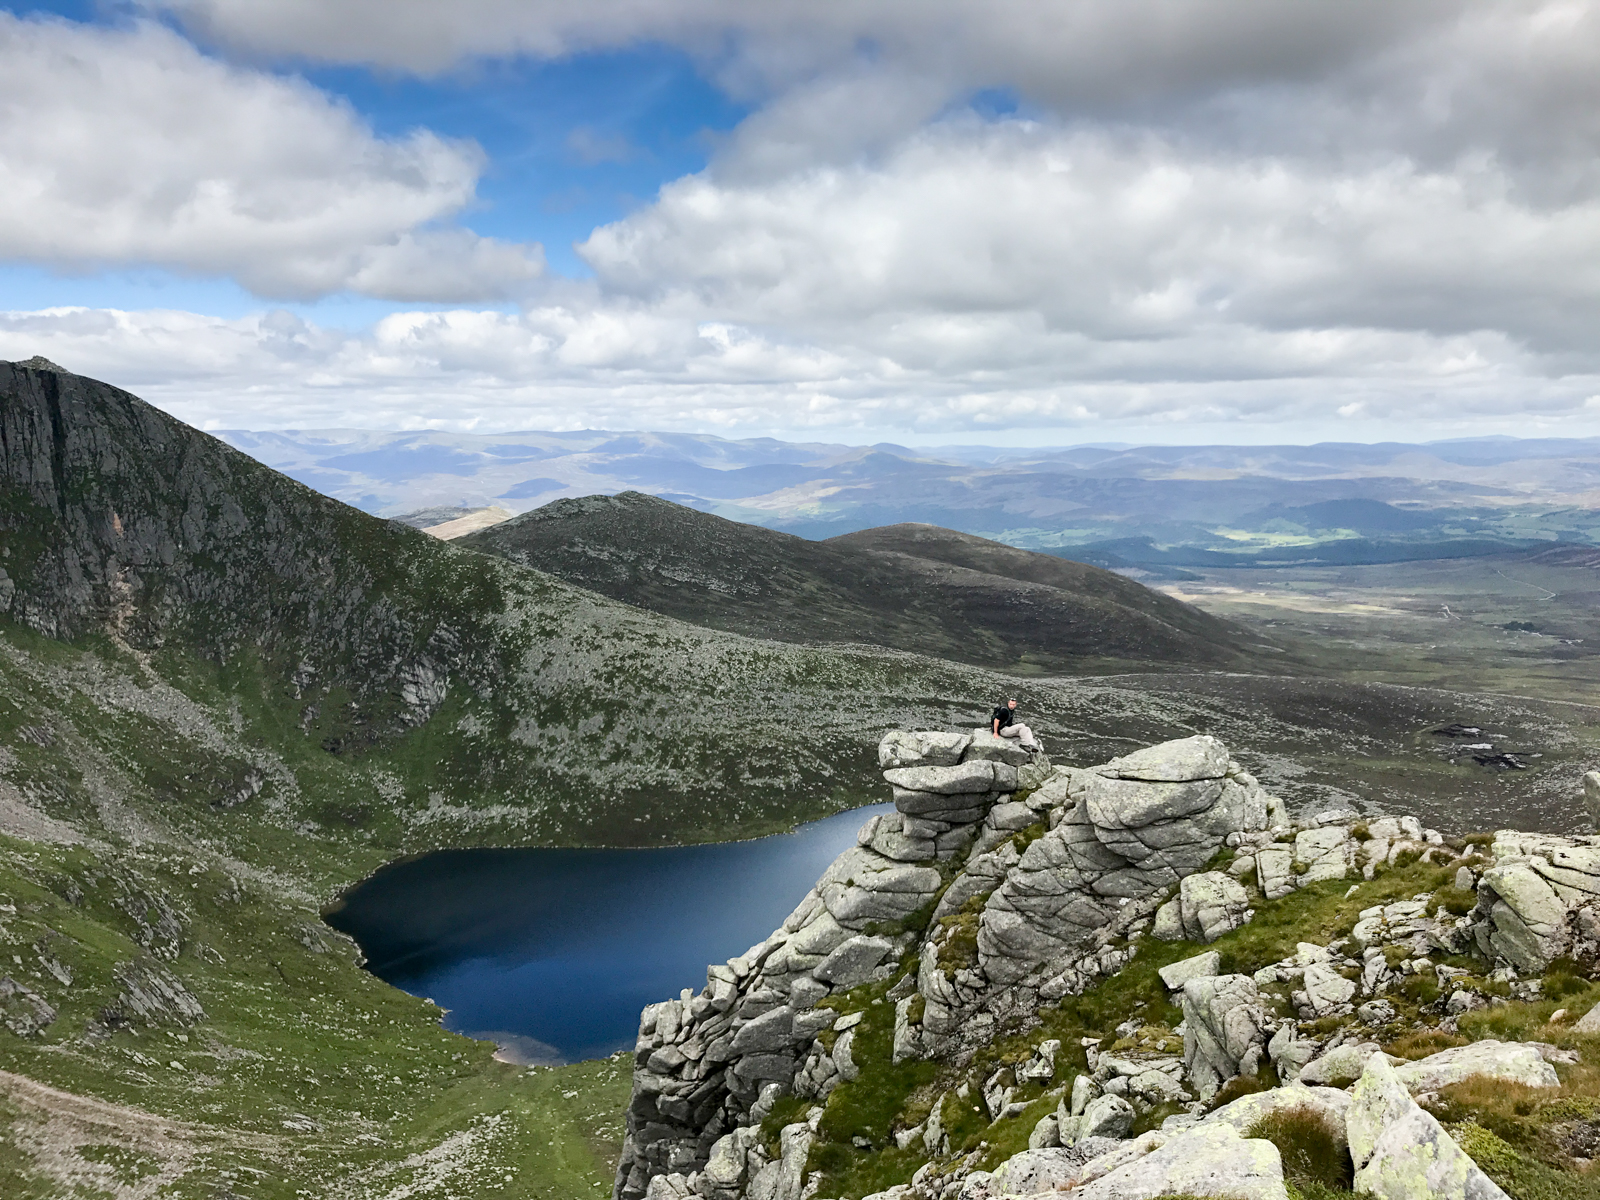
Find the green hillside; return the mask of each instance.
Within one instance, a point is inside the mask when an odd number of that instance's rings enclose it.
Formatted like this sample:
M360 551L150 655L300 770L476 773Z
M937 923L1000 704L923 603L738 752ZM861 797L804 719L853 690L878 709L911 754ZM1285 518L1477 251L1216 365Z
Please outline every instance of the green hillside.
M606 1062L532 1073L491 1060L492 1047L445 1033L431 1004L399 994L360 970L355 948L317 919L321 906L386 861L435 848L474 845L648 844L753 835L882 796L871 749L887 726L970 726L1003 690L1015 690L1057 760L1101 761L1122 748L1200 730L1219 732L1292 804L1327 805L1358 794L1445 816L1468 793L1563 822L1595 721L1592 709L1187 669L1111 679L1023 680L888 649L801 647L693 626L359 512L314 493L117 389L42 365L0 364L0 966L0 1196L235 1197L603 1194L620 1134L627 1071ZM1438 755L1429 728L1489 711L1544 756L1532 770L1496 778Z

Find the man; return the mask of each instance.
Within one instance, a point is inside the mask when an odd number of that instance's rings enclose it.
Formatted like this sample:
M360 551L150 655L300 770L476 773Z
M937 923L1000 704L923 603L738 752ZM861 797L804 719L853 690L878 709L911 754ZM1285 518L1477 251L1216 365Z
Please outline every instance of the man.
M1041 749L1029 727L1015 720L1016 699L1010 699L1003 705L996 708L992 715L992 731L994 736L1018 739L1020 747L1035 753Z

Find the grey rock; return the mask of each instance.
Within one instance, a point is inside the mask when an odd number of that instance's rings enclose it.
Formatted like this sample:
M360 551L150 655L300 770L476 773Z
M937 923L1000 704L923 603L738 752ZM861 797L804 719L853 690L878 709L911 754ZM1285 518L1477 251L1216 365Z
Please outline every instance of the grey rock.
M958 764L972 737L966 734L934 731L891 731L880 742L878 752L879 768L888 769L923 766L950 766Z
M1098 1178L1080 1184L1071 1193L1073 1200L1149 1200L1168 1195L1227 1196L1234 1200L1288 1200L1279 1151L1270 1141L1242 1138L1229 1123L1204 1124L1171 1137L1156 1149Z
M9 976L0 976L0 1023L19 1037L32 1037L57 1020L57 1012L41 995Z
M1362 1075L1368 1060L1382 1050L1376 1042L1342 1044L1306 1064L1298 1075L1298 1083L1310 1086L1331 1086L1341 1088L1348 1086Z
M787 1007L780 1006L754 1019L737 1030L734 1036L733 1051L735 1055L761 1054L788 1047L794 1042L793 1027L794 1012Z
M963 757L966 762L988 761L1002 763L1019 769L1027 765L1034 756L1018 744L1016 740L994 736L991 729L979 728L972 731L970 742Z
M1346 1134L1355 1171L1354 1190L1390 1200L1506 1200L1505 1193L1486 1176L1431 1115L1414 1102L1385 1055L1373 1055L1355 1086L1346 1120Z
M1189 875L1181 881L1179 894L1180 914L1185 935L1188 940L1208 943L1248 922L1253 913L1243 886L1226 874L1219 872L1207 872Z
M903 830L904 814L896 813L874 815L858 833L858 846L869 848L888 859L904 862L930 861L936 856L933 837L909 837Z
M1166 988L1175 991L1181 989L1189 979L1216 976L1220 967L1220 955L1216 950L1201 953L1160 968L1157 973Z
M812 978L803 976L794 981L790 988L789 1006L797 1012L812 1009L818 1001L828 994L831 990L828 985Z
M812 971L815 978L840 990L848 990L871 979L874 971L894 950L894 942L887 938L858 935L847 940L834 950Z
M1380 999L1361 1004L1356 1011L1358 1018L1366 1025L1375 1027L1385 1025L1395 1021L1397 1014L1396 1009L1389 1001Z
M1489 914L1484 931L1487 952L1525 971L1542 972L1552 959L1565 953L1570 943L1566 926L1567 906L1550 882L1526 863L1513 862L1486 870L1479 883L1479 906L1488 906Z
M1265 1042L1266 1014L1261 1005L1259 989L1251 978L1242 974L1191 979L1184 984L1182 1007L1184 1019L1184 1062L1190 1083L1203 1100L1211 1097L1224 1082L1238 1074L1241 1062L1252 1048Z
M1091 1075L1079 1074L1074 1080L1069 1105L1069 1115L1076 1117L1082 1114L1090 1101L1100 1093Z
M1298 880L1293 871L1294 852L1291 847L1275 843L1259 849L1255 855L1258 888L1268 900L1275 900L1291 894L1298 887Z
M1545 1060L1537 1046L1526 1043L1507 1043L1494 1040L1484 1040L1438 1052L1423 1059L1395 1065L1395 1077L1411 1092L1434 1091L1477 1075L1536 1088L1557 1087L1561 1083L1553 1067Z
M1354 845L1345 828L1335 826L1300 831L1295 840L1295 857L1308 868L1300 877L1299 886L1328 879L1342 879L1354 865Z
M1029 1137L1028 1149L1032 1150L1056 1147L1061 1146L1058 1114L1052 1113L1041 1118L1036 1124Z
M999 831L1012 832L1024 829L1038 821L1038 815L1025 803L1011 801L995 805L986 816L985 824Z
M1154 745L1113 760L1095 770L1106 777L1151 782L1182 782L1219 779L1227 774L1229 757L1223 742L1207 734Z
M1600 1033L1600 1003L1597 1003L1587 1014L1574 1023L1573 1028L1576 1032L1589 1033Z
M1286 1086L1244 1096L1204 1116L1203 1123L1228 1123L1242 1134L1262 1119L1276 1112L1309 1107L1323 1114L1342 1138L1351 1098L1349 1092L1338 1088L1290 1084Z
M1022 1152L1011 1157L997 1167L990 1182L990 1194L996 1196L1029 1196L1055 1191L1072 1183L1082 1162L1080 1157L1062 1149L1040 1148Z
M1183 940L1185 936L1183 927L1181 905L1178 897L1174 897L1159 907L1154 916L1150 932L1152 938L1163 941L1176 941Z
M905 791L950 795L985 794L996 791L1010 791L1015 789L1015 769L1006 765L984 761L968 761L953 766L896 768L884 772L885 779L894 787Z
M1096 1098L1087 1104L1079 1120L1077 1138L1100 1137L1122 1138L1126 1136L1136 1117L1133 1107L1119 1096L1106 1094Z
M1268 1055L1275 1068L1282 1083L1287 1084L1295 1082L1304 1068L1314 1057L1320 1044L1311 1039L1298 1039L1293 1023L1286 1023L1273 1035L1268 1044Z
M1319 1018L1349 1011L1351 1001L1357 990L1356 982L1346 978L1324 963L1314 963L1304 968L1303 987L1306 999L1306 1012L1309 1017Z

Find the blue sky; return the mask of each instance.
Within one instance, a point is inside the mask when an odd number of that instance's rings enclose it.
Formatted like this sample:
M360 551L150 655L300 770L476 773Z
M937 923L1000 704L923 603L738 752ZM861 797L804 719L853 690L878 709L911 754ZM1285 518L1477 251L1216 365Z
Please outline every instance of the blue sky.
M836 6L789 0L454 0L127 0L0 8L0 356L47 355L211 427L638 428L873 442L1315 441L1600 431L1600 0L1287 6L1268 0L867 0Z
M552 270L581 279L592 273L571 247L600 227L646 204L663 182L704 169L713 148L749 111L702 77L687 54L668 45L646 44L608 53L585 54L559 60L476 61L436 77L423 78L400 72L290 61L265 64L276 73L300 77L352 105L380 136L399 137L418 127L479 144L490 162L478 183L476 204L462 216L461 224L487 236L541 243ZM0 267L0 295L6 308L39 308L67 304L129 308L182 307L236 317L260 309L262 300L226 277L198 278L152 267L87 273L14 263ZM284 306L309 317L347 326L361 325L401 306L345 293ZM130 18L122 6L88 3L5 6L18 15L52 15L76 22L115 24Z

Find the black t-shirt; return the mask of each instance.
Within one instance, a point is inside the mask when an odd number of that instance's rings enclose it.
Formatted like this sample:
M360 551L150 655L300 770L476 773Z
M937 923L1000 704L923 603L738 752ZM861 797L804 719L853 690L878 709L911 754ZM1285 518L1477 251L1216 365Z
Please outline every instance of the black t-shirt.
M1013 723L1015 718L1014 712L1009 706L1003 705L993 710L992 721L998 721L1000 728L1008 727Z

